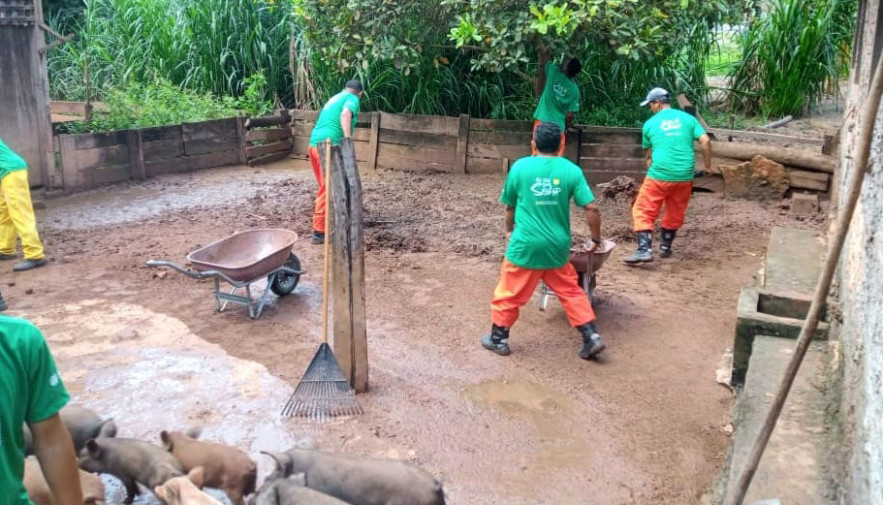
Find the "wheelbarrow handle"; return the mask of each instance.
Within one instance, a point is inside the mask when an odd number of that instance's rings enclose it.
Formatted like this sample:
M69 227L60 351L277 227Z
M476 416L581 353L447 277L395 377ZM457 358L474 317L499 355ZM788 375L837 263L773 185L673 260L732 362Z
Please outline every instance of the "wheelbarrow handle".
M197 271L183 267L173 262L162 260L150 260L145 263L149 267L167 267L194 279L204 279L219 276L224 276L220 272L214 271Z

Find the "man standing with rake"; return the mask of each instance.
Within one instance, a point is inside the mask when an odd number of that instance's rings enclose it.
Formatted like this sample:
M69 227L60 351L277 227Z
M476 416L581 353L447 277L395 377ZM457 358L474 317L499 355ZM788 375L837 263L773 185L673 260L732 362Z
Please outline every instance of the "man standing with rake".
M570 201L583 208L592 236L592 245L586 250L591 253L601 244L601 219L591 191L580 168L557 154L560 144L561 130L557 124L543 121L535 129L532 148L540 154L518 160L510 169L500 200L506 207L506 228L511 235L501 270L501 277L493 295L491 332L481 339L483 347L505 357L511 352L508 342L510 329L519 316L520 307L527 303L541 279L555 292L563 306L569 321L582 335L582 345L578 353L582 359L592 359L606 348L594 324L596 318L587 295L578 284L576 270L570 262L571 238L570 217Z
M354 133L360 106L360 100L363 90L361 83L356 80L350 80L345 84L345 89L328 100L322 109L310 136L309 147L309 157L319 188L316 196L314 213L312 223L312 230L311 242L315 244L323 244L325 239L325 221L326 189L319 156L318 145L329 140L336 146L342 138L350 138Z

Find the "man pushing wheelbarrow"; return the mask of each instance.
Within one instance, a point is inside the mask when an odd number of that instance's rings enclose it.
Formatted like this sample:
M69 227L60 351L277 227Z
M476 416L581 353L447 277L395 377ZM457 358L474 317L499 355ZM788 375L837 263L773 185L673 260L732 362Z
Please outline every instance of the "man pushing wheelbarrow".
M570 200L583 209L592 235L592 242L587 248L588 253L594 251L601 243L601 218L592 193L580 168L568 160L558 156L561 130L555 123L543 122L536 127L532 144L537 155L520 159L510 168L500 200L506 207L506 228L511 235L501 270L501 277L493 295L491 333L481 339L483 347L505 357L511 352L508 342L510 330L518 317L520 308L527 303L541 280L556 293L563 306L569 321L581 334L582 344L578 353L582 359L592 359L606 348L594 324L596 318L588 296L578 283L576 270L570 262L571 249Z

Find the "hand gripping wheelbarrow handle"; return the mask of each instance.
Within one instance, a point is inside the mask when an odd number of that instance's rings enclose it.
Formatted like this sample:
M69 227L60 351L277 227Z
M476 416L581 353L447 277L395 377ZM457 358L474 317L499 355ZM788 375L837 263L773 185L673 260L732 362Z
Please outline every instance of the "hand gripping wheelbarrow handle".
M228 277L228 276L221 272L213 270L197 271L186 268L172 262L163 260L149 260L145 264L150 267L167 267L194 279L204 279L220 277L231 284L236 285L240 283Z

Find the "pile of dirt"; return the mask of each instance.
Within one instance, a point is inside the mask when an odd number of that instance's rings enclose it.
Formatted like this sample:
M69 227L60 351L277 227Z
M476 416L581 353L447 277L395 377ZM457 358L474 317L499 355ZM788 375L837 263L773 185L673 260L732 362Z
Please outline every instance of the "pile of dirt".
M633 202L638 193L639 185L634 178L626 176L618 176L618 177L606 183L599 184L596 186L600 191L599 199L602 201L627 202Z

